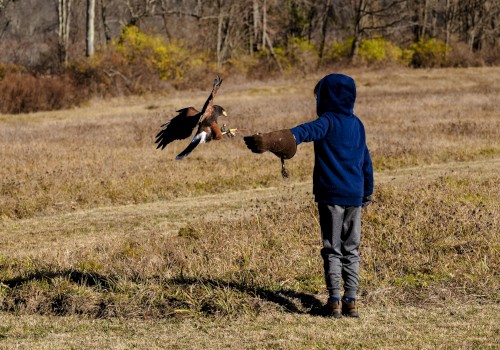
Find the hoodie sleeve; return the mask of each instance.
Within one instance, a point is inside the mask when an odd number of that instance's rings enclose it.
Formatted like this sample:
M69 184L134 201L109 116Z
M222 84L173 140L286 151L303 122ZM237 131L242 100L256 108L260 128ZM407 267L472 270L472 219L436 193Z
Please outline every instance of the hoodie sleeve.
M297 145L303 142L309 142L319 140L324 138L327 134L330 127L330 123L328 117L324 115L313 121L299 125L291 129L291 131L295 138Z
M364 197L368 196L372 194L373 194L374 188L374 182L373 169L372 162L368 148L368 147L365 146L364 158L363 165L362 170L363 168L364 182Z

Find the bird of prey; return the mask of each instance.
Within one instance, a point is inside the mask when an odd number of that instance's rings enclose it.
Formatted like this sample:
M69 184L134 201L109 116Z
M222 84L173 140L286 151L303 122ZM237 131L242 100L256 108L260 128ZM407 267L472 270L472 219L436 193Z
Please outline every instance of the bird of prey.
M211 93L200 112L193 107L189 107L178 110L178 115L161 126L162 128L156 136L157 149L161 148L162 150L170 143L175 140L179 140L188 138L196 127L198 127L196 133L191 142L186 149L176 156L177 161L189 155L199 144L208 142L212 140L220 140L225 133L231 137L237 132L237 129L230 129L226 130L225 126L221 129L216 121L220 115L227 116L226 111L221 106L213 104L215 96L223 80L218 75L214 81Z

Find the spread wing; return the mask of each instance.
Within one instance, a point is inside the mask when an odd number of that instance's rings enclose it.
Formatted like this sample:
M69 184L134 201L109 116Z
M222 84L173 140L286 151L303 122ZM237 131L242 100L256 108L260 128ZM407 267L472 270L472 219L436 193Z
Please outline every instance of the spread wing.
M159 148L164 149L167 145L173 141L188 138L197 126L202 114L192 107L188 107L177 111L179 114L169 121L162 125L162 128L156 136L157 149Z
M215 78L212 91L204 105L201 112L201 117L199 121L200 122L210 117L213 113L213 102L216 94L222 82L222 80L218 74L216 78Z

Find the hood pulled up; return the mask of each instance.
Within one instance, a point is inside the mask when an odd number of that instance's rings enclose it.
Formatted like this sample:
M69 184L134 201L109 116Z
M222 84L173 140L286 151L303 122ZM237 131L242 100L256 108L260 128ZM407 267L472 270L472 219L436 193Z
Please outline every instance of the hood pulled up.
M356 89L354 80L350 77L342 74L331 74L326 76L318 82L317 95L317 115L320 116L325 113L331 112L348 116L352 115L356 96Z

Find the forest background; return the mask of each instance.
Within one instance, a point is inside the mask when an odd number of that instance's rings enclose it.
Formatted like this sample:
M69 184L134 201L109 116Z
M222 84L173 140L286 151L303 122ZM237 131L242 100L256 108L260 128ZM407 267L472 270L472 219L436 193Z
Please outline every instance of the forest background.
M387 67L392 65L414 67L460 67L497 65L500 61L500 2L488 0L262 0L44 0L0 0L0 113L17 113L65 108L78 105L96 96L103 97L166 92L176 89L205 88L210 79L203 78L218 73L235 80L286 78L302 77L321 70L329 71L349 66Z

